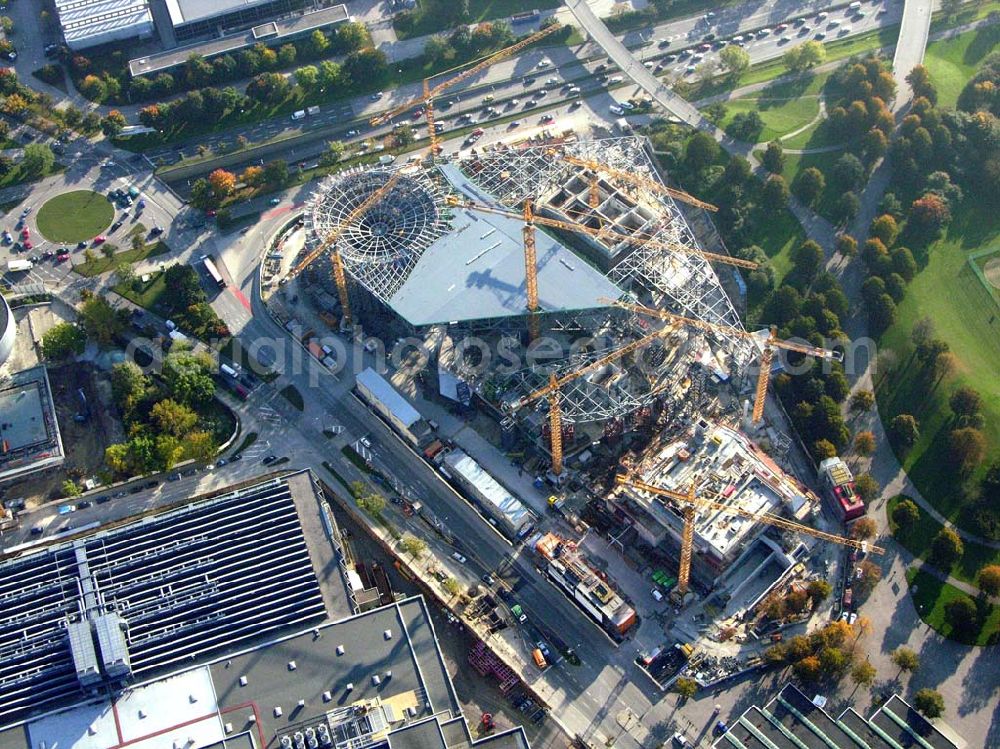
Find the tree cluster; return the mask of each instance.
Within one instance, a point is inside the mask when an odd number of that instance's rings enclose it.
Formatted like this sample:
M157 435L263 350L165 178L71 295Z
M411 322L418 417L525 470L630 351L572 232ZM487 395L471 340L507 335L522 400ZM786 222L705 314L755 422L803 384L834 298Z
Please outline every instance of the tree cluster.
M802 681L811 683L836 682L852 668L854 655L853 646L860 634L845 621L836 620L808 635L798 635L785 642L774 645L766 650L764 656L768 662L791 666L796 676Z
M200 339L223 338L229 336L229 330L208 303L207 296L203 289L197 272L192 266L185 264L176 264L169 267L164 271L166 284L172 293L163 297L164 315L177 323L178 327Z
M211 421L206 414L214 395L215 385L212 377L213 363L210 357L185 351L173 351L165 358L162 374L157 376L145 374L133 361L116 364L111 373L112 394L127 435L127 441L110 445L105 452L105 461L109 469L118 476L139 475L160 470L167 470L180 461L188 459L209 460L214 456L217 446Z

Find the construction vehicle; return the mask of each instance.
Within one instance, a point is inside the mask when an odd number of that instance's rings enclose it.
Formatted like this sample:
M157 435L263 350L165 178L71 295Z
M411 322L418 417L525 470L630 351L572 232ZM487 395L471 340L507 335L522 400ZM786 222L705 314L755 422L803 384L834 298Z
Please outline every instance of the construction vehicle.
M390 176L384 185L370 195L348 215L345 220L329 232L319 245L292 269L285 280L287 282L294 278L318 257L332 247L333 251L332 257L334 278L336 283L343 313L342 324L346 326L351 324L351 312L346 277L340 252L336 247L336 242L344 231L366 213L392 190L402 176L399 171Z
M713 498L697 495L693 483L688 492L679 492L655 486L623 474L616 474L617 485L628 487L654 495L671 499L681 503L684 513L677 587L672 595L682 599L689 589L690 566L693 547L694 521L697 510L702 509L738 516L777 527L785 530L804 534L866 552L883 554L885 550L868 542L833 534L806 526L767 512L757 514L725 503Z
M676 326L668 325L620 347L584 366L560 377L551 372L547 385L521 398L503 403L501 409L511 414L542 397L547 397L549 404L550 448L552 459L551 473L558 479L562 472L563 466L562 431L560 388L564 385L616 361L641 348L654 340L668 337L675 332Z
M754 403L752 420L754 424L759 423L762 417L768 386L773 353L776 348L828 360L843 361L843 353L810 345L778 339L775 334L775 327L771 326L768 339L763 344ZM688 318L665 311L627 302L605 299L600 300L621 308L669 322L680 322L705 330L733 336L757 340L754 334L739 328Z
M596 174L600 172L620 180L628 182L634 185L645 187L653 191L707 211L717 212L718 208L712 204L702 201L687 193L667 186L641 175L621 170L593 161L574 156L552 149L546 153L574 165L589 169ZM591 183L591 191L590 204L592 208L597 208L594 204L594 193L597 181L595 176Z

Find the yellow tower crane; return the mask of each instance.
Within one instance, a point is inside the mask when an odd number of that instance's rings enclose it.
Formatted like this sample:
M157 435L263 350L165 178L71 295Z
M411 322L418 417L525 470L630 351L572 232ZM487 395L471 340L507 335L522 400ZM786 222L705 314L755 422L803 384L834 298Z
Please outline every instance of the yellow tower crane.
M496 63L516 54L528 46L553 33L561 28L561 24L557 22L516 43L497 52L481 61L472 67L430 89L429 84L429 78L425 83L424 93L421 97L417 97L397 106L386 112L373 116L369 121L370 125L377 126L384 124L398 115L415 106L425 104L446 90L466 80L487 69ZM432 144L436 145L436 140L432 124L431 129Z
M342 308L345 323L349 325L352 319L350 308L346 276L341 255L335 244L344 231L390 192L402 176L400 172L393 173L385 184L366 198L363 202L353 209L343 221L333 228L311 252L290 271L286 280L293 279L312 262L330 248L334 247L332 255L333 272Z
M693 543L695 513L699 509L714 510L725 514L738 516L777 527L785 530L812 536L826 541L873 553L884 554L884 549L864 541L832 534L791 521L771 513L756 513L715 500L697 495L693 483L688 492L678 492L659 487L619 473L616 477L616 484L671 499L682 503L684 518L677 589L679 595L683 595L688 591Z
M602 163L573 156L551 148L547 153L568 163L598 172L602 172L607 175L633 184L645 187L655 192L667 195L677 200L708 211L716 212L718 208L712 204L702 201L687 193L664 185L654 180L641 175L611 167Z
M776 338L775 327L771 326L768 338L764 344L760 361L760 367L755 395L752 420L758 424L762 416L768 388L770 370L774 349L781 349L795 352L810 356L828 360L842 361L844 356L841 352ZM688 318L663 310L649 308L641 305L607 299L603 301L624 309L670 322L681 322L704 330L722 333L727 335L751 339L757 339L754 334L739 328Z
M562 428L560 390L564 385L620 359L641 348L654 340L664 338L673 333L677 326L668 325L620 347L582 367L557 378L554 373L550 373L549 380L547 385L519 399L502 404L502 409L509 413L515 412L545 396L549 402L550 445L552 456L552 472L557 476L562 473Z
M529 333L532 341L538 337L539 331L539 308L537 278L537 264L534 226L531 199L526 199L523 208L524 226L522 230L525 267L527 305L529 316Z

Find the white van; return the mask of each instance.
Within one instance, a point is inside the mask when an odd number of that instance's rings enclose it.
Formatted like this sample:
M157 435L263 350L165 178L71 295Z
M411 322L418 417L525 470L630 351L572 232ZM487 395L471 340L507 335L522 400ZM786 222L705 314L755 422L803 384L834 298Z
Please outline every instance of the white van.
M862 7L862 2L855 1L848 6L848 10L853 11L859 11Z
M306 114L306 110L297 110L291 115L291 119L294 121L300 120L305 118Z
M311 116L318 115L321 111L319 106L314 105L307 108L306 112Z

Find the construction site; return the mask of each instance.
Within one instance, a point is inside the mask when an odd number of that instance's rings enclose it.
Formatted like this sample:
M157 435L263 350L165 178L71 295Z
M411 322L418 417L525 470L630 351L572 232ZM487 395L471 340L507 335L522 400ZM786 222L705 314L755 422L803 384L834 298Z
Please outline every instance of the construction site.
M312 321L321 320L332 341L345 334L355 341L355 394L510 543L526 542L541 574L614 642L633 637L643 656L636 660L660 686L686 669L693 650L669 646L671 638L694 642L707 635L718 644L699 660L707 684L745 663L739 645L758 636L761 602L815 574L799 562L837 548L869 549L821 518L821 500L793 471L782 417L765 418L770 376L784 366L777 353L840 361L841 353L743 328L742 272L757 267L749 261L702 249L715 207L670 186L646 139L637 135L585 141L568 132L476 148L472 136L454 156L438 155L432 100L445 88L496 60L494 56L386 114L378 124L405 113L427 117L431 146L426 156L351 168L326 177L272 248L262 274L265 298L286 329L309 331L300 337L315 359L335 372L342 363ZM475 614L498 630L513 624L530 629L517 602L487 597ZM406 514L419 516L451 544L447 523L403 492ZM548 659L539 643L553 634L539 631L524 642L541 670ZM375 356L375 370L357 357Z

